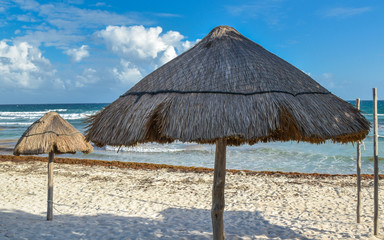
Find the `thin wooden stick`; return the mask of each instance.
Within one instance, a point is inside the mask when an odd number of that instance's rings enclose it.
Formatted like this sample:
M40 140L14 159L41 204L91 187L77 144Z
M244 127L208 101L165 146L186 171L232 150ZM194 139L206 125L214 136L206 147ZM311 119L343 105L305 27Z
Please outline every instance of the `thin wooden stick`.
M48 201L47 216L47 220L50 221L53 219L53 170L54 156L54 152L50 152L49 154L48 171Z
M378 210L379 208L378 203L379 205L378 198L378 187L379 181L378 174L379 170L378 161L378 128L377 107L377 89L373 87L373 102L374 132L374 235L378 235Z
M223 216L225 203L224 196L225 181L226 169L226 139L220 139L216 141L215 163L214 172L214 179L212 195L212 207L211 212L213 232L213 240L224 240L225 238Z
M357 223L360 223L361 207L361 144L360 140L357 144L357 166L356 164L357 170L357 206L356 210L357 218ZM356 107L359 111L360 110L360 98L356 99Z

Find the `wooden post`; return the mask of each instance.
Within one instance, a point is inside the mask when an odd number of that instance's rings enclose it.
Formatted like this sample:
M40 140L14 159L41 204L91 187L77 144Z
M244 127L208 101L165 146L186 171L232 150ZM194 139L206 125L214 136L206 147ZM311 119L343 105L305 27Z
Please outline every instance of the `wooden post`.
M47 216L47 220L50 221L52 220L53 216L53 170L54 156L54 152L50 152L49 154L48 171L48 201Z
M361 144L360 140L357 144L357 166L356 164L357 170L357 206L356 210L357 218L357 223L360 223L361 207ZM356 99L356 107L359 111L360 110L360 98Z
M213 232L213 240L225 240L224 227L223 216L225 203L224 196L225 181L226 169L226 139L218 139L216 142L215 163L214 170L214 179L212 195L212 206L211 213Z
M379 179L378 174L379 170L378 161L378 127L377 106L377 89L373 87L373 106L374 136L374 235L378 235L378 208L379 210L378 201L378 189Z

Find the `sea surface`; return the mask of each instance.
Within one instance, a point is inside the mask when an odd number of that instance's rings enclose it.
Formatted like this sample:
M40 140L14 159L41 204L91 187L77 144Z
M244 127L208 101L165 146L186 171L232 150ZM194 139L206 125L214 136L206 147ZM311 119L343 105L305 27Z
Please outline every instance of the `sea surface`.
M291 142L272 142L268 143L259 143L251 146L227 147L227 169L266 171L300 172L306 173L352 174L356 172L356 145L348 144L336 144L329 142L319 145L315 144ZM190 143L174 142L176 143L160 145L155 143L143 144L133 147L124 147L120 149L110 146L102 148L95 148L94 152L86 155L82 153L70 154L63 154L62 157L68 157L130 162L139 162L214 168L214 158L215 146ZM11 154L16 143L26 129L34 122L50 111L56 111L82 133L85 129L87 117L106 107L109 104L30 104L28 105L0 105L0 154ZM362 147L362 174L373 174L373 129L364 141ZM379 143L380 173L384 175L384 101L379 101L378 105L379 131ZM361 101L361 109L367 119L372 122L373 118L372 109L373 101ZM354 100L348 102L355 104Z

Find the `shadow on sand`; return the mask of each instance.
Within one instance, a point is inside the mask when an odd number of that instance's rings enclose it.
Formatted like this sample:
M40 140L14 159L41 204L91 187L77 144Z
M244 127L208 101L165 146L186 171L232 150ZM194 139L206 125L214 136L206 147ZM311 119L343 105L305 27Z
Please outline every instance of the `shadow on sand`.
M212 239L211 227L210 211L201 209L191 209L169 208L162 212L158 219L137 217L129 217L107 214L101 214L89 216L85 216L67 215L63 214L54 216L53 221L47 222L44 215L36 215L21 211L11 211L0 209L0 239L115 239ZM272 224L263 218L259 212L233 211L226 212L224 221L229 223L225 225L226 239L309 239L291 230L289 227L284 227Z

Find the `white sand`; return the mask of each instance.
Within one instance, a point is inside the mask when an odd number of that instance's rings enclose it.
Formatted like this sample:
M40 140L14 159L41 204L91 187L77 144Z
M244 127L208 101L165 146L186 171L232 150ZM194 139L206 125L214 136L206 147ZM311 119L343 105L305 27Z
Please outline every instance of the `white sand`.
M47 193L47 164L39 162L20 163L0 162L0 239L166 239L212 239L210 217L212 173L191 173L171 172L167 170L138 170L62 164L55 164L54 177L54 219L50 222L46 221ZM372 230L373 226L373 180L363 180L363 199L362 224L356 224L355 178L349 177L315 178L311 177L291 178L286 176L248 176L227 174L225 195L226 203L224 220L227 239L374 239ZM384 188L380 187L380 233L384 234L383 221L383 210ZM380 235L377 239L381 239L384 235Z

